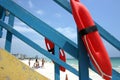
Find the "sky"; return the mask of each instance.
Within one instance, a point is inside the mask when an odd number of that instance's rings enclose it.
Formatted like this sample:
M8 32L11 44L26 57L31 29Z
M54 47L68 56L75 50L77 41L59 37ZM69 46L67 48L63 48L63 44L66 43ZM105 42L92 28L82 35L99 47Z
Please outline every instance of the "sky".
M26 9L26 10L30 12L35 16L48 24L53 28L58 31L62 34L76 43L77 43L77 34L76 25L74 21L73 16L57 4L52 0L12 0L15 2L19 5ZM110 33L116 38L120 41L120 29L119 25L120 21L120 0L85 0L81 0L81 1L88 9L91 15L94 20L95 21L99 24L106 30ZM14 28L18 31L20 32L27 37L32 40L43 48L46 49L44 41L44 37L41 35L40 35L34 31L28 26L26 25L16 18L15 19ZM40 57L45 57L38 52L20 40L14 36L13 36L11 53L18 53L25 54L28 56L33 56L33 57L37 55ZM104 44L108 52L110 57L120 57L120 52L103 39ZM3 37L1 38L0 39L0 47L3 48L4 48L5 42L5 38L6 32L4 29L3 33ZM67 55L68 58L71 56ZM6 20L7 22L7 19Z

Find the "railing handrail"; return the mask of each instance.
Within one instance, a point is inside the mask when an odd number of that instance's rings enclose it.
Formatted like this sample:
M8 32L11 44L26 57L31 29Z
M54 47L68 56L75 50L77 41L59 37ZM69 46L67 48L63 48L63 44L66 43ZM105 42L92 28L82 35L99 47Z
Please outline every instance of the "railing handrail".
M67 38L63 35L55 30L50 26L36 17L34 16L30 13L12 1L10 0L0 0L0 5L12 13L12 14L23 22L37 32L45 37L46 37L53 42L58 46L63 49L67 52L73 57L77 59L78 59L78 54L77 56L78 50L77 51L77 47L78 49L77 44L74 43L74 42ZM20 15L23 14L25 15ZM11 5L12 3L12 7Z
M57 58L53 55L49 53L49 52L42 48L37 44L23 35L13 28L11 28L13 27L9 25L0 20L0 26L1 26L6 29L6 30L10 32L14 35L20 39L33 48L39 52L52 60L58 64L65 67L67 69L72 72L76 75L78 76L78 71L77 70L73 68L69 65L62 61L58 58Z
M108 42L118 50L120 50L120 41L117 39L112 35L108 32L96 22L94 21L98 29L101 36ZM70 3L66 0L52 0L62 7L67 11L72 14Z
M56 46L57 46L65 50L69 54L78 60L79 60L78 51L78 45L76 44L72 41L67 38L52 28L47 24L42 21L34 16L30 13L21 7L17 5L17 4L10 0L0 0L0 5L9 11L16 17L18 18L23 22L29 26L34 30L40 34L42 34L42 35L50 40L56 44ZM72 72L78 76L79 76L79 75L78 71L67 64L61 61L61 60L50 54L45 50L43 49L32 41L28 39L24 36L9 25L5 24L4 22L0 21L0 25L10 32L15 35L23 41L35 49L40 52L44 55L56 62L58 64L64 67ZM108 39L116 40L117 41L112 43L110 40L108 41L115 46L115 47L119 49L120 47L118 47L116 46L116 42L120 42L112 36L106 31L104 31L104 29L102 29L102 30L99 31L102 31L103 30L104 34L107 33L109 34L106 34L110 37L106 38L105 36L106 40ZM116 73L118 72L113 71ZM60 0L58 1L63 1L61 0ZM36 22L31 22L34 21ZM12 7L11 5L12 3ZM23 14L25 15L22 15ZM31 20L28 20L29 19ZM52 36L53 35L55 36Z

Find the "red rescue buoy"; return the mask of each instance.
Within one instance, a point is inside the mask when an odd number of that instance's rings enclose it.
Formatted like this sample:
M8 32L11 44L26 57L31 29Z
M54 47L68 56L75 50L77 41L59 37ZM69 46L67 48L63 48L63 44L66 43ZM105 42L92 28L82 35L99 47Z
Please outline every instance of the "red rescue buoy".
M79 32L82 37L82 39L84 43L88 53L93 64L100 75L106 80L111 80L112 76L112 68L111 64L110 59L106 50L101 39L96 26L95 25L94 21L93 21L91 16L89 12L83 4L78 1L80 0L71 0L70 2L72 10L72 13L77 26Z
M64 50L60 49L60 59L65 62L66 62L66 56L64 52ZM66 69L64 67L60 66L60 70L64 72L65 72Z
M45 42L47 50L50 52L52 52L53 55L54 53L54 43L49 40L46 38L45 37ZM66 56L64 50L60 49L59 50L60 56L59 56L62 61L66 62ZM60 66L60 70L64 72L65 72L66 69L64 67Z

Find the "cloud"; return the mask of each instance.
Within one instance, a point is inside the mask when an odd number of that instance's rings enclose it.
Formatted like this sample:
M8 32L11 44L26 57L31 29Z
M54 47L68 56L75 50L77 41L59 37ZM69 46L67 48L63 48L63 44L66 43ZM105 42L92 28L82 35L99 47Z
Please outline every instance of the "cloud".
M71 27L59 27L55 29L65 36L75 42L77 42L77 33L75 29Z
M34 6L31 0L29 0L28 3L30 8L34 8L32 7Z
M41 47L45 49L44 37L43 37L30 28L22 27L21 26L21 25L25 26L25 24L21 23L18 24L14 26L16 27L14 27L15 29L23 34L25 34L25 36L26 36L37 44L41 46ZM37 53L40 54L34 50L27 45L22 42L18 39L17 38L13 38L12 49L12 53L17 53L18 52L26 54L28 53ZM57 27L56 30L68 38L75 42L77 42L77 34L76 29L75 29L72 27ZM104 41L106 48L111 58L112 57L119 57L120 55L119 56L119 51L117 50L108 43L105 41ZM5 38L0 38L0 47L3 48L4 48L5 42ZM31 55L33 54L29 54Z
M43 15L44 13L44 11L42 10L37 10L36 13L40 15Z
M76 28L73 28L73 27L56 27L56 30L65 36L73 41L72 41L77 42L77 32L76 32ZM36 32L32 28L29 28L29 27L22 27L22 26L27 26L24 24L23 23L19 23L19 24L15 25L14 29L16 29L18 31L24 34L25 35L27 36L35 35L31 37L37 39L37 36L42 36ZM21 25L23 25L21 26Z
M16 21L14 24L15 26L19 26L23 27L26 26L27 28L27 25L19 20L20 21Z
M35 31L31 28L27 27L29 28L26 27L16 26L13 28L28 38L32 40L40 40L43 36Z
M62 15L59 13L55 13L55 17L60 18L61 18Z
M19 25L15 25L14 29L23 33L32 32L34 31L32 29L28 27L24 27Z
M33 28L31 28L24 23L18 20L19 21L16 21L13 28L18 31L22 32L23 33L31 32L35 31L31 29Z

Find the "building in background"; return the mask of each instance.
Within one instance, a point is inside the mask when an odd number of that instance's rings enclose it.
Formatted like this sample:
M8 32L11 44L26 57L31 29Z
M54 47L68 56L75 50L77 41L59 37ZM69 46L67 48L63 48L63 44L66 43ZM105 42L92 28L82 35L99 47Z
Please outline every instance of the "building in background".
M24 54L20 54L18 53L16 54L11 54L14 55L16 58L21 59L22 59L22 60L28 57Z

